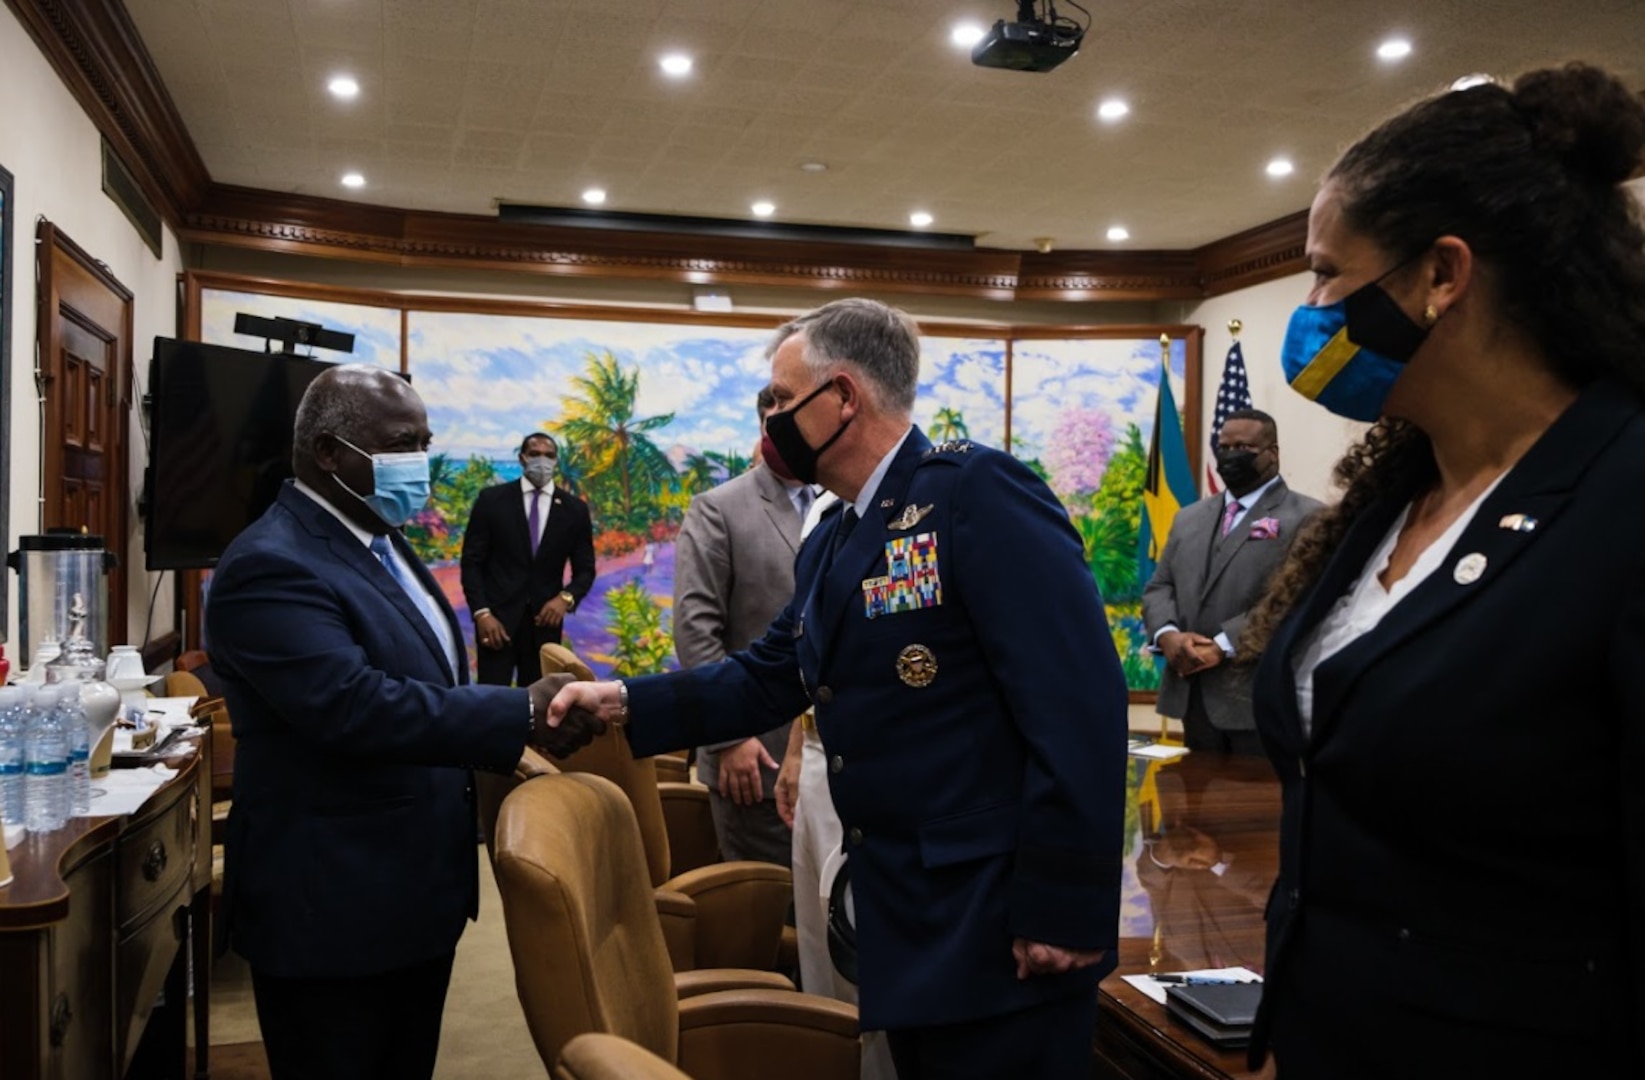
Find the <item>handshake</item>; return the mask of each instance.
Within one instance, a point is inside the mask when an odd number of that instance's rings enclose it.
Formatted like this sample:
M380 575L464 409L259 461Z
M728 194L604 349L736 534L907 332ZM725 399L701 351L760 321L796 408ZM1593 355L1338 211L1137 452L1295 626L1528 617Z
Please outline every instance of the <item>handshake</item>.
M596 703L597 695L592 692L596 684L579 682L570 674L559 673L542 677L527 688L530 697L533 732L531 738L532 745L556 758L563 759L582 748L607 731L608 725ZM558 697L564 697L558 712L551 710L551 704ZM560 693L573 684L579 689L569 694Z

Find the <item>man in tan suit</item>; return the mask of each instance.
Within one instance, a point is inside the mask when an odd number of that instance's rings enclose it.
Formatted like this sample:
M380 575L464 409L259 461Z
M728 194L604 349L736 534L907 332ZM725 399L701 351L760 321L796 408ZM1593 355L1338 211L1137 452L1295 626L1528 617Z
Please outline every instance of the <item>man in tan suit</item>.
M802 523L815 495L812 487L781 479L762 464L694 498L684 520L675 551L674 636L680 663L687 669L718 662L757 639L794 595L793 567ZM707 786L721 855L728 860L751 859L789 866L791 836L775 809L775 773L787 746L791 724L785 724L756 738L699 748L697 775ZM762 424L774 403L768 390L762 389L756 402Z

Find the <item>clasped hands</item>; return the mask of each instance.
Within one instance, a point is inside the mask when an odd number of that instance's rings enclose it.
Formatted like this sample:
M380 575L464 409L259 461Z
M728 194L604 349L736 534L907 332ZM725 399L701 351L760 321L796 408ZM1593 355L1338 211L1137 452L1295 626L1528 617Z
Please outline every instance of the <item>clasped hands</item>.
M1175 630L1170 630L1160 635L1157 644L1172 671L1180 677L1187 677L1220 665L1226 658L1222 649L1214 639L1198 633Z
M556 712L553 707L570 687L593 687L600 684L577 681L571 674L559 673L542 677L527 688L530 697L533 731L531 740L533 745L556 758L564 759L591 742L596 737L606 732L608 724L597 708L586 708L570 700Z

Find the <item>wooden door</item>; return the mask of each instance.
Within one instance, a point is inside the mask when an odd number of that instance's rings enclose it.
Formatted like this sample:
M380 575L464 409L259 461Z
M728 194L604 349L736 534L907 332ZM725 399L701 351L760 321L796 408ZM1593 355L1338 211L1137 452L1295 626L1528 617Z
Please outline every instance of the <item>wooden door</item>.
M109 573L107 626L110 645L127 641L126 589L127 569L128 446L132 352L132 294L102 265L47 221L37 229L38 315L37 330L43 374L43 528L68 527L103 536L106 548L116 554L119 564Z

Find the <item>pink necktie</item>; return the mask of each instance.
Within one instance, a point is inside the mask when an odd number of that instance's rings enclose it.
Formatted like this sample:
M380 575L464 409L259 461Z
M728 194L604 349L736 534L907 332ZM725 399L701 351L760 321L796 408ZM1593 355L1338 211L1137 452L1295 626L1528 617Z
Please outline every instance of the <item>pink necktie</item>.
M1231 530L1242 508L1240 503L1236 500L1228 503L1221 521L1221 536L1226 536Z
M539 504L542 493L541 488L533 489L528 519L531 541L531 549L534 554L540 542L540 525Z

